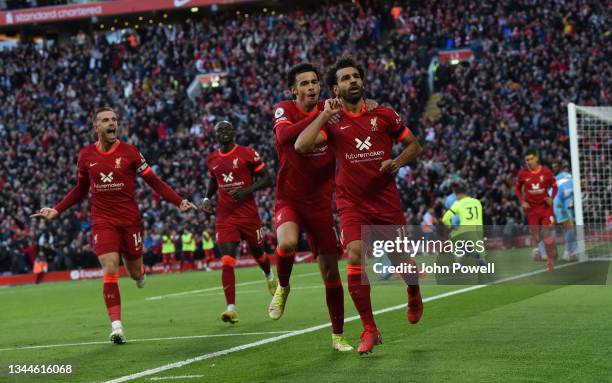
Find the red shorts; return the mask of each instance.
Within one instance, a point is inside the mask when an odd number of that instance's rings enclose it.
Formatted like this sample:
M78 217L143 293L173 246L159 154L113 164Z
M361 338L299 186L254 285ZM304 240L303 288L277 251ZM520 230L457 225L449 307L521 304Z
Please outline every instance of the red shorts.
M315 258L319 254L329 255L332 254L341 254L341 250L331 208L314 210L312 208L300 207L295 204L285 203L278 203L275 207L275 215L274 222L276 229L286 222L294 222L303 230L307 233L308 243Z
M344 248L349 243L353 241L362 239L362 226L373 225L406 225L406 220L401 210L396 212L365 212L354 209L344 209L339 211L340 224L341 230L340 238Z
M117 252L126 259L131 260L141 259L143 250L142 241L142 228L141 224L126 226L118 226L107 224L100 224L92 226L93 244L94 250L97 256L113 252Z
M541 204L537 205L531 205L531 207L525 211L526 216L528 224L532 233L532 234L536 235L541 227L551 227L555 226L555 222L554 213L553 207L545 204Z
M250 247L260 247L263 243L263 235L262 224L258 215L256 218L250 219L244 219L240 220L236 219L224 222L216 221L216 242L219 244L238 242L245 240Z

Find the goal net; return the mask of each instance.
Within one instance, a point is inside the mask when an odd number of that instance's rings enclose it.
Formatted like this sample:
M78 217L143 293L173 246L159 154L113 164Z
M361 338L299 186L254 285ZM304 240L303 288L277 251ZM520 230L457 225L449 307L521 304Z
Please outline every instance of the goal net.
M570 103L568 107L568 118L570 134L571 165L573 186L575 220L578 233L578 251L582 260L595 257L608 256L612 255L612 106L600 106L594 107L580 106Z

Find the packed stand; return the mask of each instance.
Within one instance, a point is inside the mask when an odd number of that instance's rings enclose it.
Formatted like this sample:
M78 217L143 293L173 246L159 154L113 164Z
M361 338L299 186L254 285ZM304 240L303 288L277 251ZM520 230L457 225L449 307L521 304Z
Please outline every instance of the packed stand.
M441 214L441 201L454 177L466 179L485 206L488 223L507 224L507 217L521 218L512 190L513 177L521 161L520 148L533 136L538 146L546 146L544 161L560 156L567 160L564 101L605 103L610 71L601 60L609 51L602 42L604 19L598 9L570 12L571 5L530 6L528 11L508 13L503 4L489 7L478 2L469 2L465 9L447 0L421 7L404 6L401 18L390 19L390 4L340 4L284 15L222 16L212 22L187 20L182 25L152 26L133 32L120 43L109 44L102 33L76 38L73 42L39 50L29 44L0 54L0 146L0 222L0 271L22 272L30 269L38 250L47 252L51 269L92 266L97 262L91 251L87 201L65 213L57 222L30 221L28 214L42 206L53 206L76 182L76 162L79 148L95 140L89 114L96 105L111 104L119 111L124 141L137 145L158 174L180 193L198 202L206 190L206 154L216 146L211 129L217 120L228 118L235 123L238 143L255 147L272 170L277 167L271 123L274 103L291 97L283 77L289 66L306 59L323 68L348 52L367 65L366 96L396 108L423 142L424 155L415 167L403 168L398 177L407 218L410 224L418 224L429 207L435 215ZM145 254L154 259L162 232L190 229L197 233L214 227L214 218L199 214L181 215L140 182L137 199L143 214ZM450 47L475 47L480 58L467 66L456 66L445 84L440 117L434 121L419 121L428 97L426 68L435 49ZM209 88L195 102L186 98L186 89L195 75L212 71L227 71L227 83L218 88ZM272 189L256 195L269 249L273 247L272 223L274 197ZM567 13L573 34L565 34L563 20Z
M569 137L566 106L570 101L580 105L608 105L612 104L609 59L612 53L610 34L606 29L610 21L609 10L599 1L538 2L531 0L491 2L471 1L460 4L450 0L434 2L431 6L406 8L398 22L398 29L407 40L449 49L467 47L474 51L476 60L460 65L441 67L444 76L439 118L425 122L421 137L425 149L417 168L405 175L409 192L403 193L404 203L417 213L411 222L417 224L428 208L434 206L438 217L441 211L443 199L451 182L460 179L467 181L473 195L483 201L485 224L507 227L523 221L514 187L517 170L524 166L522 151L529 146L539 149L543 163L550 166L557 161L569 166Z
M31 8L41 7L63 5L68 5L77 2L73 0L0 0L0 10L13 10Z

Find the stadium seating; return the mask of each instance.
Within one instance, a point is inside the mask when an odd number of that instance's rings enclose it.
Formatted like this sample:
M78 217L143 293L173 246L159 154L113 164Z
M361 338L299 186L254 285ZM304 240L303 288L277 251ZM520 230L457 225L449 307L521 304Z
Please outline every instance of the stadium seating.
M206 179L206 154L215 146L211 128L216 120L228 118L236 123L239 143L256 147L271 169L277 167L271 121L274 103L290 97L283 75L289 66L303 60L309 60L324 68L342 54L352 54L366 66L368 97L396 108L421 140L425 153L415 166L403 169L397 177L408 222L416 225L430 206L440 215L444 196L453 178L467 180L473 194L483 199L487 224L504 225L508 218L521 219L513 190L513 178L522 162L521 149L528 144L540 148L544 162L568 161L566 104L571 101L581 104L610 104L610 44L605 42L604 6L596 1L539 4L530 0L490 2L444 0L417 6L408 1L399 2L403 12L392 19L389 5L380 2L342 3L280 15L221 16L214 20L187 19L183 24L145 27L119 43L110 44L100 32L41 49L27 43L0 55L0 271L26 272L39 249L47 253L52 269L96 265L89 245L88 202L72 209L52 224L28 219L33 209L55 204L75 183L78 149L95 140L88 113L96 106L110 104L119 110L124 140L138 146L159 175L183 195L198 201L204 191ZM157 242L163 224L179 229L186 224L199 231L214 223L202 214L184 217L141 184L137 197L144 217L145 243ZM442 68L440 115L431 119L420 118L430 95L427 86L427 66L436 48L472 47L476 61ZM186 97L186 88L197 73L218 70L229 72L227 85L208 89L194 102ZM274 197L272 189L256 195L265 226L270 229Z

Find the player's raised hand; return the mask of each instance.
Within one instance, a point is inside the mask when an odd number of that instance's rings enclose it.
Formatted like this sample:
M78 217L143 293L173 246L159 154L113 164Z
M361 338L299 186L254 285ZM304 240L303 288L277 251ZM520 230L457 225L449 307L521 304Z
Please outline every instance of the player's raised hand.
M394 174L398 172L400 167L398 165L395 161L391 159L386 159L388 160L383 161L379 170L382 172L385 172L390 174Z
M197 208L194 204L189 201L185 199L186 200L182 200L179 206L180 211L182 212L186 212L192 209L197 209Z
M51 220L55 218L59 215L59 213L56 209L48 207L44 207L39 210L39 212L34 214L30 215L30 217L35 218L42 218L46 220Z
M203 201L201 209L205 212L211 214L213 211L213 207L212 202L209 198L205 198Z
M323 113L328 117L328 119L340 112L340 111L342 107L342 101L337 98L333 98L335 99L327 99L325 102Z

